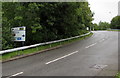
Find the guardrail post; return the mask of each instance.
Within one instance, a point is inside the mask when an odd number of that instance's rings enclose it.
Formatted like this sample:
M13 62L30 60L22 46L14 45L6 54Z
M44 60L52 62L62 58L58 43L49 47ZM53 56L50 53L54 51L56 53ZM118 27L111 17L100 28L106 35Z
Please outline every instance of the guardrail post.
M38 47L36 47L36 50L39 51Z
M17 50L17 56L21 55L20 54ZM22 50L21 49L21 51L22 51Z
M60 44L61 46L61 41Z
M68 40L68 44L70 41L71 40Z
M50 43L49 47L50 45L50 49L52 47Z

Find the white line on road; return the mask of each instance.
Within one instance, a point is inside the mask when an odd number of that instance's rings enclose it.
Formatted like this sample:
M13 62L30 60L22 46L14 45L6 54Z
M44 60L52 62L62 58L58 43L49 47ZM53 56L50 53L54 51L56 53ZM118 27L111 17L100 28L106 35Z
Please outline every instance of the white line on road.
M103 39L98 42L101 42L105 40L106 39Z
M95 44L92 44L86 47L87 48L91 47L97 44L98 43L93 43Z
M18 72L20 73L17 73L11 76L16 76L24 73L22 72Z
M79 52L77 51L71 53L61 57L54 60L50 61L44 64L49 64L59 60L69 56L74 54Z
M19 73L14 74L6 78L9 78L20 75L21 74L23 74L23 72L19 72Z

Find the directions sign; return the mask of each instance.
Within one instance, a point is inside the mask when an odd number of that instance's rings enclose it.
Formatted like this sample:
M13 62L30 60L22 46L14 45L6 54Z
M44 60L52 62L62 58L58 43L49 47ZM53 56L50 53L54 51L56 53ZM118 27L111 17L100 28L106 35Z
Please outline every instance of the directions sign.
M22 26L24 27L17 27L10 29L12 30L12 34L14 38L14 41L25 41L26 31L26 27Z

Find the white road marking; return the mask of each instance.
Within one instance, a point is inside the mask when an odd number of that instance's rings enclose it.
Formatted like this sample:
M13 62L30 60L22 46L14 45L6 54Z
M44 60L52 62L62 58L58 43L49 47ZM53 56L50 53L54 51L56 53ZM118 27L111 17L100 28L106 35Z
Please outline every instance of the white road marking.
M19 72L19 73L14 74L8 77L5 78L11 78L17 76L21 74L23 74L23 72Z
M103 39L98 42L101 42L105 40L106 39Z
M74 54L79 52L77 51L71 53L61 57L54 60L50 61L44 64L49 64L59 60L69 56Z
M108 66L109 65L98 65L96 64L92 67L91 68L99 69L102 69Z
M93 43L95 44L92 44L86 47L87 48L91 47L97 44L98 43Z
M24 73L22 72L18 72L20 73L17 73L13 75L10 76L16 76Z
M98 43L93 43L95 44L92 44L84 48L88 48L93 46L97 44ZM98 42L101 42L105 40L106 39L103 39Z

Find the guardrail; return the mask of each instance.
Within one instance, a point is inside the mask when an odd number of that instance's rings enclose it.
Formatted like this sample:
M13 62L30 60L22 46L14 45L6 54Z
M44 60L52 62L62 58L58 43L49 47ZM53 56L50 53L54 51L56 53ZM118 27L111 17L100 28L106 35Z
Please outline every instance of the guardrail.
M85 36L91 33L91 32L78 36L72 37L64 39L53 41L42 43L32 45L28 46L19 47L17 48L11 49L0 51L0 54L2 54L16 51L23 50L36 47L39 46L49 44L60 42L73 39L78 38L84 36Z

